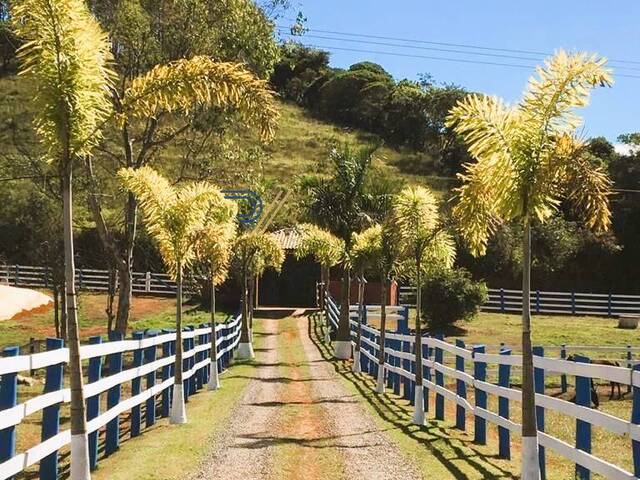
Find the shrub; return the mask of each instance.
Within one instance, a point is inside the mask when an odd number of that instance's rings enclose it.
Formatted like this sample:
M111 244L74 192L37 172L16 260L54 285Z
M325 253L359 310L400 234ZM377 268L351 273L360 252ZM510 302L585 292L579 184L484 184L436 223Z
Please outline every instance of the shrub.
M422 308L423 320L433 327L440 327L449 325L461 320L469 320L475 316L488 297L488 291L484 282L477 282L472 279L470 273L463 269L453 269L440 271L430 276L423 285L422 300Z

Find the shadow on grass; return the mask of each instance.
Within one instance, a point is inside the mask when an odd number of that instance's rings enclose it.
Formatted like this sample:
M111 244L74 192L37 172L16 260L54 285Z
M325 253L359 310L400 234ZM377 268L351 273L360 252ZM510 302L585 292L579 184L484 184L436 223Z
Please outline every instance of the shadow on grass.
M324 344L322 328L317 320L317 316L309 316L308 333L309 337L321 354L324 360L332 364L337 374L349 381L376 412L383 419L395 428L419 443L450 472L453 478L460 480L468 480L469 476L455 464L463 462L469 467L476 471L479 477L488 479L503 478L518 479L516 475L504 469L493 460L498 459L497 455L487 455L480 452L471 445L462 444L460 439L451 438L451 430L435 420L429 420L426 426L422 427L411 424L413 406L404 404L405 401L392 397L388 394L379 394L374 391L374 381L363 374L354 374L351 369L351 362L334 359L330 346ZM435 442L441 442L450 452L445 453L436 447Z

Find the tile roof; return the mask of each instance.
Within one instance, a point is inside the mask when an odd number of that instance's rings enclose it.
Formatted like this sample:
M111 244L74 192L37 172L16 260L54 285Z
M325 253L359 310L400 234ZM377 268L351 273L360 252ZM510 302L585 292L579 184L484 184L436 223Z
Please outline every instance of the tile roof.
M280 244L284 250L291 250L296 249L300 240L300 235L295 228L285 228L272 233L272 234Z

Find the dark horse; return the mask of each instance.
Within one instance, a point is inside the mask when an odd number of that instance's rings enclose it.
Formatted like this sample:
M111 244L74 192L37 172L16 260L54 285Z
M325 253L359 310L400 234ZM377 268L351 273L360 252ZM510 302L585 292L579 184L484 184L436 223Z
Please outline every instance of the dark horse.
M589 360L591 364L600 365L612 366L619 367L621 366L619 362L614 360L598 359ZM612 400L614 397L615 388L617 387L618 395L618 399L622 399L623 396L620 383L612 381L610 381L611 390L610 393L609 400ZM595 408L599 408L599 399L596 387L594 382L591 378L591 400L595 407ZM575 356L572 354L567 357L566 361L575 361ZM575 395L570 401L575 402Z

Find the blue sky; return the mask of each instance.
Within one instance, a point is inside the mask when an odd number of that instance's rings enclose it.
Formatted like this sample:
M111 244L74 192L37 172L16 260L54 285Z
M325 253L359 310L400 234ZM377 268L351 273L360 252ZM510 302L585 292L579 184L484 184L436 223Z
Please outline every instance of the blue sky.
M588 0L540 0L533 2L490 0L484 2L467 0L448 1L300 0L300 7L308 19L309 34L303 42L325 46L468 59L501 63L534 64L534 61L468 55L313 38L313 34L334 37L338 35L318 33L314 29L323 30L541 52L552 52L559 48L597 52L612 59L636 62L615 64L630 70L614 69L614 73L634 75L639 78L616 77L614 88L597 90L593 97L591 105L581 112L585 119L584 134L588 136L604 136L613 142L620 133L639 131L640 91L640 1L630 0L613 2ZM474 64L465 64L419 58L409 58L378 54L334 50L327 48L331 53L332 66L344 67L364 59L378 62L397 78L416 78L419 73L430 73L436 81L455 83L470 89L500 96L512 103L519 98L533 69L526 69ZM403 42L360 38L368 41L394 43ZM484 51L490 53L520 56L516 53ZM418 46L435 47L423 44Z

